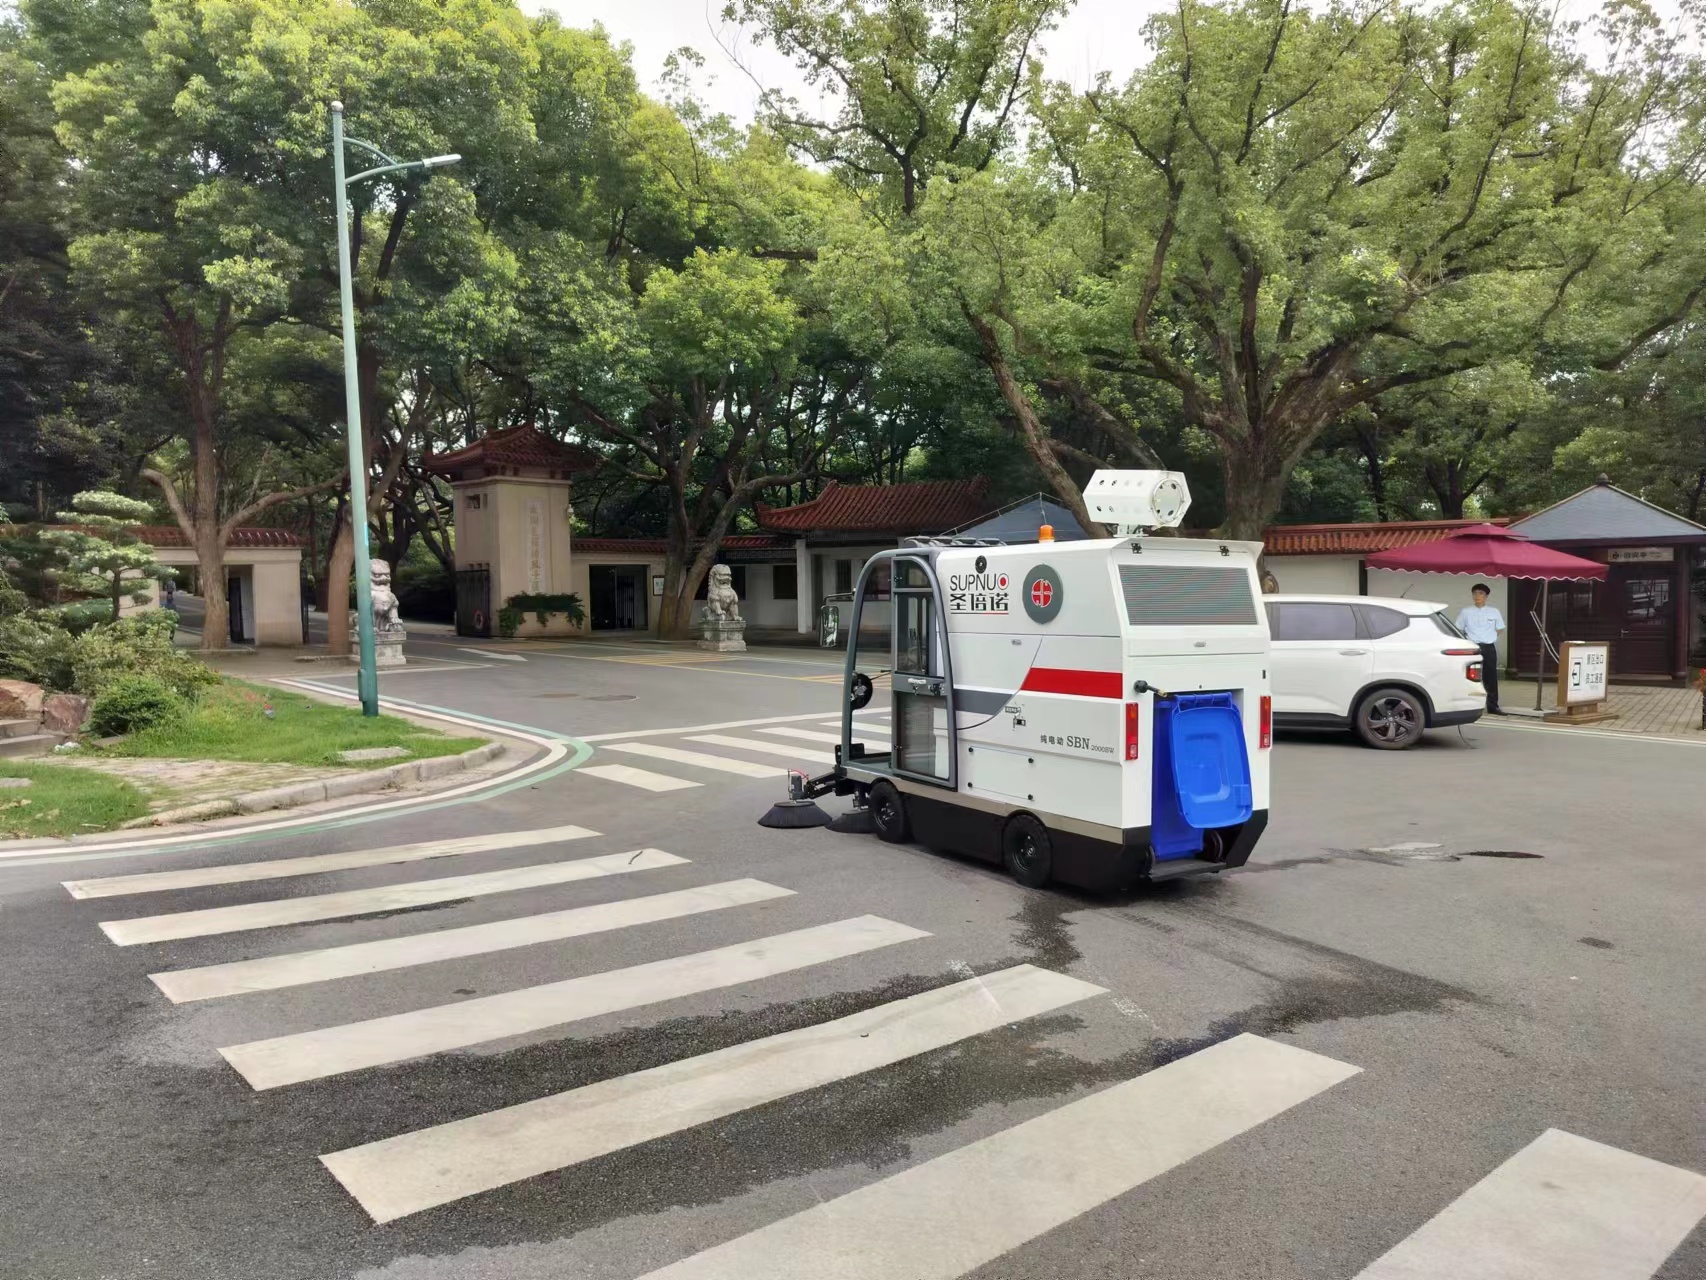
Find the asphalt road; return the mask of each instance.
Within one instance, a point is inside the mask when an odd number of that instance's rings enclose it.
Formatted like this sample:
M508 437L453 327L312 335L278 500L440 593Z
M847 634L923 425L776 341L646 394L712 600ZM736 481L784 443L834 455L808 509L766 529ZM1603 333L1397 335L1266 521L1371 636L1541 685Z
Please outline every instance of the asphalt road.
M1701 980L1700 748L1489 725L1385 755L1333 738L1284 738L1275 749L1273 823L1247 870L1109 900L1021 889L992 869L866 836L756 827L783 779L745 775L812 761L840 693L829 658L806 649L711 661L654 646L477 646L439 637L414 643L411 667L382 677L383 695L588 740L593 752L578 768L482 802L181 852L82 861L0 860L0 1277L471 1280L811 1277L1186 1278L1706 1277L1706 1233L1699 1180L1658 1166L1706 1172L1706 986ZM593 833L355 866L271 879L64 889L59 882L363 851L571 826ZM180 914L269 901L298 923ZM395 939L416 941L240 969L207 967ZM1485 1245L1503 1269L1452 1270L1450 1250ZM488 873L593 860L605 874L569 881L563 872ZM495 1003L486 997L606 973L615 976ZM311 898L390 886L418 887L320 904ZM615 914L670 893L649 922ZM483 876L432 893L417 886L451 876ZM347 689L351 678L331 668L308 679Z

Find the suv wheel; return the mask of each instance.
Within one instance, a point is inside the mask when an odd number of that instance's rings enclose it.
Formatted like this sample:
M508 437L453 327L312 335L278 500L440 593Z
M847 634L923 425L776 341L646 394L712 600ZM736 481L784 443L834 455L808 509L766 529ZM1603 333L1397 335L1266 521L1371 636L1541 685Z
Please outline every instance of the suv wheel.
M1399 688L1381 688L1368 693L1358 706L1354 719L1354 729L1365 745L1384 750L1396 750L1409 748L1419 741L1425 727L1425 710L1415 694Z

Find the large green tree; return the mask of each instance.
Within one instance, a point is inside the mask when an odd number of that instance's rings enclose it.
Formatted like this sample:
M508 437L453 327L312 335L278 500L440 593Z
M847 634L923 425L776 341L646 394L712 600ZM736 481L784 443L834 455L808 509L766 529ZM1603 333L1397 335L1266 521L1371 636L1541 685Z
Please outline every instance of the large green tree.
M1600 29L1606 56L1592 62L1577 51L1572 31L1508 0L1477 0L1428 11L1330 4L1303 9L1282 0L1235 0L1219 5L1188 4L1150 24L1156 56L1123 87L1037 86L1037 155L1029 170L988 175L989 190L940 217L940 242L970 270L955 286L993 374L1022 419L1042 379L1060 368L1118 384L1157 383L1177 396L1186 420L1213 436L1223 459L1229 532L1255 538L1280 507L1291 470L1327 426L1379 397L1595 334L1607 360L1689 315L1706 277L1700 242L1700 74L1696 58L1642 12L1610 10ZM1008 245L999 268L986 261L996 239ZM1640 286L1608 296L1633 276Z

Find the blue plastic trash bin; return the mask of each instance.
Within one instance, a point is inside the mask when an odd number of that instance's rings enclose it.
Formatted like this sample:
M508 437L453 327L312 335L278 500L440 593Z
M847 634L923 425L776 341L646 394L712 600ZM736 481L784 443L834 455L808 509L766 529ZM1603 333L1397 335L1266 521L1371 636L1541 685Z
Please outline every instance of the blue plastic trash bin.
M1155 701L1155 755L1150 839L1157 860L1186 857L1202 851L1204 830L1238 825L1250 818L1253 806L1249 762L1241 716L1230 693L1178 695Z

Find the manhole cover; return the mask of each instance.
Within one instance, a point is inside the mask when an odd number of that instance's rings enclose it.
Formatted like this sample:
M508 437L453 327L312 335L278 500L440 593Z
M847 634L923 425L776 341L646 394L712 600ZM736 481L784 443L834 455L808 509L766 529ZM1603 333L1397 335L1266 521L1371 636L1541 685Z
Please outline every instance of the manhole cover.
M576 692L552 691L533 694L534 698L549 699L567 699L578 698L583 696Z
M1465 851L1463 856L1474 857L1515 859L1539 859L1545 856L1532 852L1501 850L1482 850L1480 851Z

